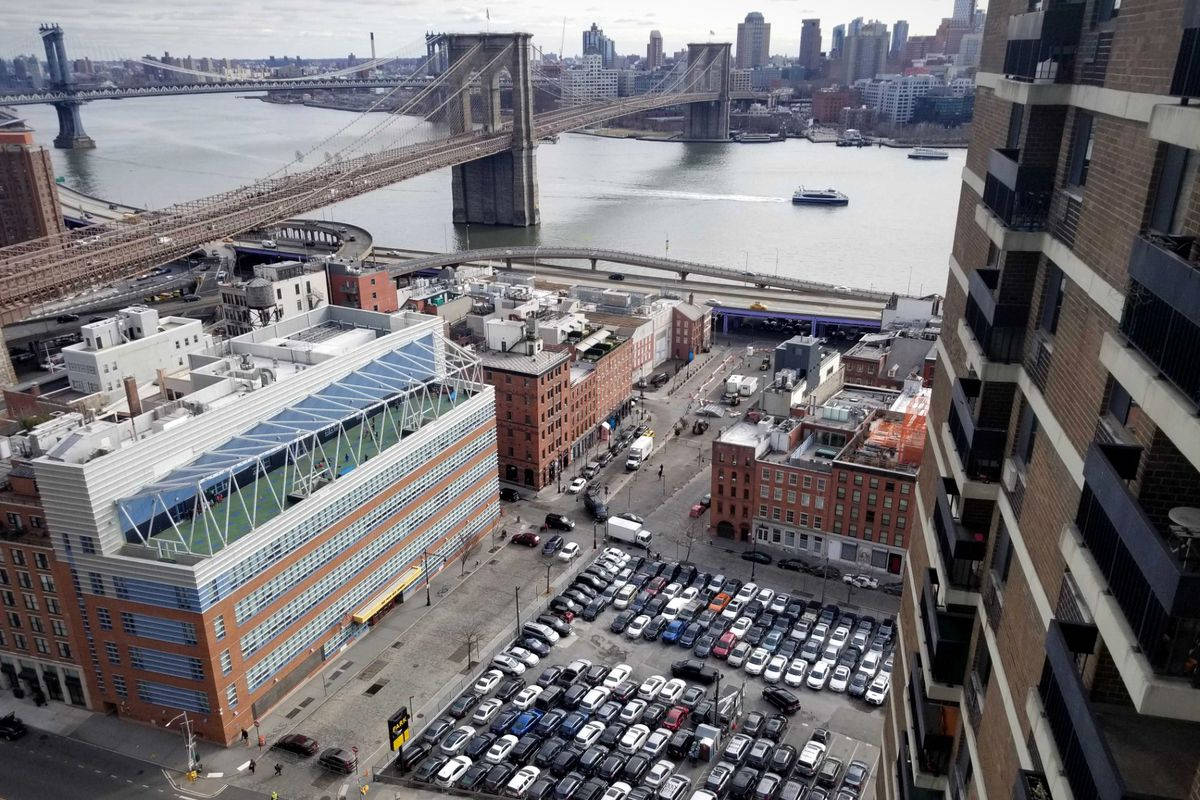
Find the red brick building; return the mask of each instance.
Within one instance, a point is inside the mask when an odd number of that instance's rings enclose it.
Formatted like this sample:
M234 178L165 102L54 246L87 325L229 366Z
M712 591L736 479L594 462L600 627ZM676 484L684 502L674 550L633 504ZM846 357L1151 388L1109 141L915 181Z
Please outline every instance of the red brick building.
M858 106L861 102L860 92L846 87L829 87L814 92L812 98L812 113L814 122L821 124L837 124L841 118L841 111L848 106Z
M330 263L327 268L331 304L387 313L393 313L399 309L397 292L393 280L385 270L371 270Z
M544 351L531 355L481 351L484 380L496 388L497 446L500 479L507 482L540 489L555 482L560 472L567 464L565 449L571 441L571 415L576 407L570 383L571 371L568 353Z
M936 363L935 342L927 339L906 337L884 333L864 335L860 341L842 355L842 362L845 367L845 381L850 384L898 389L902 388L906 379L914 374L920 376L925 387L931 385L933 370Z
M710 349L711 345L712 327L711 307L682 303L672 307L672 321L671 354L673 358L683 361L687 361Z

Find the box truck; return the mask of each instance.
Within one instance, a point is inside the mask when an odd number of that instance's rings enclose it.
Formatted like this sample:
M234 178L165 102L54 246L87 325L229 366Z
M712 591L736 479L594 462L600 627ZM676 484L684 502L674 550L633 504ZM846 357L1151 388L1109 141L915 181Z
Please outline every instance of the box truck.
M621 517L610 517L606 524L606 538L612 540L623 542L648 549L652 541L652 534L643 528L640 524Z
M629 448L626 464L626 469L630 471L639 469L644 460L649 456L653 448L653 437L649 435L643 435L634 441Z

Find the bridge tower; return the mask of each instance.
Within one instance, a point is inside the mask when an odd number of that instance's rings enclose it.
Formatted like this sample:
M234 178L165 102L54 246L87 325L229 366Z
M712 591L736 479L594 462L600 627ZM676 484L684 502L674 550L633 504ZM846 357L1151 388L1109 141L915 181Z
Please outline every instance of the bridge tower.
M688 48L688 73L683 85L692 85L688 92L715 92L719 95L717 100L685 105L684 141L717 141L724 142L729 140L731 44L727 43L689 43Z
M70 62L67 57L62 28L57 24L43 24L38 28L43 40L49 71L49 78L52 88L70 94L74 91L74 80ZM82 124L79 109L81 102L73 98L53 103L57 113L59 124L59 132L54 141L55 147L62 149L87 149L96 147L94 140L86 134Z
M533 88L530 61L530 33L486 33L481 34L444 34L438 44L446 56L447 71L455 89L469 83L476 72L482 92L482 120L473 119L470 87L463 90L454 102L460 105L461 113L448 114L453 135L480 129L484 132L499 131L502 125L500 82L501 73L507 70L512 82L512 144L507 151L452 167L453 222L527 227L540 222L536 175L533 112Z

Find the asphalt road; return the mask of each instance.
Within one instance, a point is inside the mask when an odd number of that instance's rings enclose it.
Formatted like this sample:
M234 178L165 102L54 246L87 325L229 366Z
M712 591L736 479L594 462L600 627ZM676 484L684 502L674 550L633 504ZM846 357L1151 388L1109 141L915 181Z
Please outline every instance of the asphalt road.
M94 800L141 800L158 797L182 800L204 800L212 795L175 786L158 766L72 739L31 730L28 735L14 742L0 741L0 798L7 800L43 800L75 798ZM218 793L225 800L256 800L267 796L230 785Z

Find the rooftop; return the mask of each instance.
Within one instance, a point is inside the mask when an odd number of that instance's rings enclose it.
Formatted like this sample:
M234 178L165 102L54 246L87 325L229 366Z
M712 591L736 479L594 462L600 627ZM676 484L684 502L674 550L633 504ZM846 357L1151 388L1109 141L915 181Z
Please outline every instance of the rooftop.
M486 349L478 349L476 354L484 368L536 376L544 373L550 369L568 360L570 356L565 352L556 352L544 350L532 355Z

